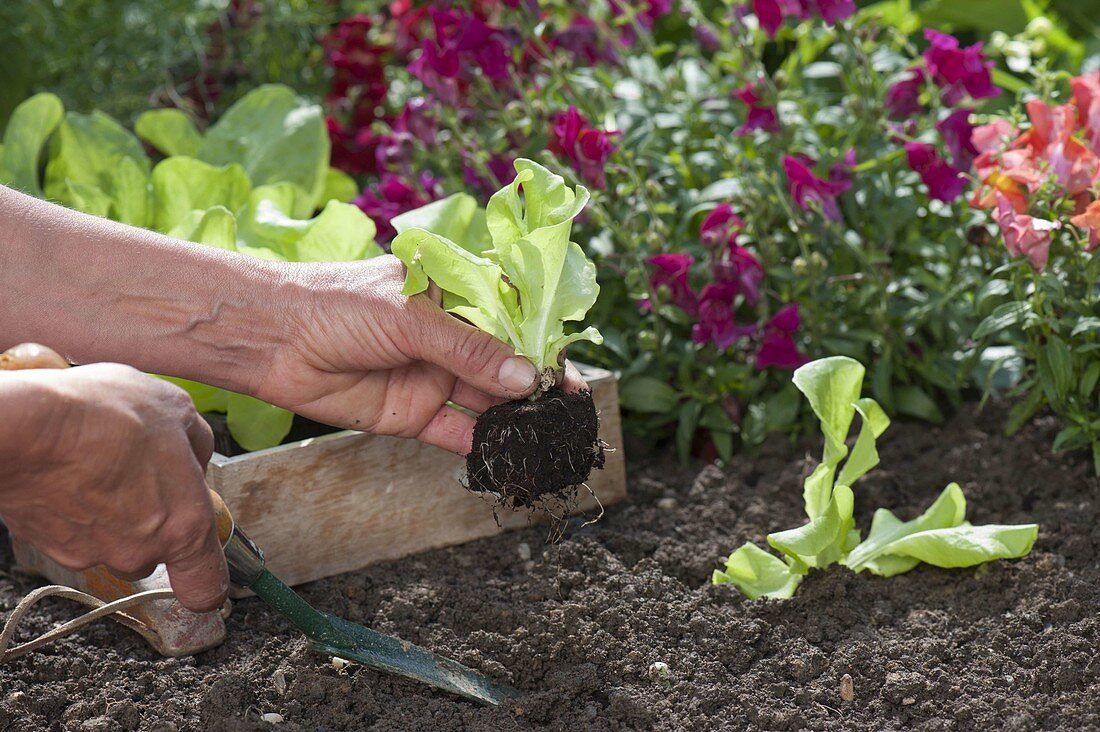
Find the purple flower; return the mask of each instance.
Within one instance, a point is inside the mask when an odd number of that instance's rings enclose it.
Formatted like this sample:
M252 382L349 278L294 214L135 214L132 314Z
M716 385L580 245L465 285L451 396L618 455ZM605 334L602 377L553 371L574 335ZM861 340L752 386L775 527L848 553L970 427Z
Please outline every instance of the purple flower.
M920 112L922 108L919 98L924 81L923 71L917 68L908 69L905 77L892 85L887 91L885 99L885 107L891 119L906 119Z
M594 22L586 16L577 15L572 18L568 27L554 34L546 43L551 50L563 50L571 54L577 62L592 66L602 62L617 63L618 56L612 43L605 41Z
M936 124L936 128L940 133L947 149L951 154L954 167L962 171L969 171L979 151L972 140L974 127L969 121L974 109L962 108L957 110Z
M745 301L750 307L754 307L759 303L761 286L765 274L762 264L751 252L735 242L735 238L730 238L726 251L712 263L712 271L717 282L735 285L736 291L744 295Z
M835 221L842 220L836 197L852 187L850 172L846 167L854 163L854 151L849 151L844 164L837 164L831 167L828 180L815 176L811 169L817 162L805 155L785 156L782 163L788 179L789 189L793 199L800 209L807 210L809 201L817 201L826 217Z
M931 198L949 203L955 200L962 193L966 183L966 179L961 172L940 157L936 147L928 143L910 142L905 145L909 166L918 173L928 189Z
M607 131L591 127L586 119L571 105L566 112L556 114L553 119L553 125L549 148L552 152L569 160L582 179L594 187L603 189L606 185L605 170L606 162L616 148L611 138L618 135L617 131Z
M470 160L470 156L464 153L463 172L464 182L469 186L485 194L491 194L512 182L517 174L513 163L515 158L505 155L498 155L490 157L486 164L489 176L483 176L480 171Z
M738 235L744 227L744 222L733 210L732 205L723 202L712 210L703 221L700 227L700 242L709 249L717 249L722 246L735 242Z
M395 217L407 211L417 208L443 196L440 181L425 171L420 177L420 190L399 176L391 173L383 173L377 186L364 189L354 203L373 220L377 228L377 240L382 243L388 242L397 234L390 222Z
M651 285L655 290L664 287L668 289L671 302L692 316L698 312L698 301L688 282L688 274L695 259L688 253L666 253L652 256L646 260L647 264L653 265L656 269L650 277Z
M719 351L725 351L743 337L753 335L758 328L754 325L738 325L734 319L733 303L737 293L737 286L730 282L719 282L709 284L704 287L699 299L698 318L692 329L692 340L698 344L713 343Z
M753 11L760 25L770 37L774 37L785 18L792 17L798 20L806 20L815 15L822 18L826 23L832 25L852 15L856 10L854 0L752 0Z
M409 65L409 71L422 81L427 87L436 91L450 101L456 101L461 82L468 81L474 68L480 69L483 75L496 82L508 80L511 61L511 40L503 30L487 24L475 14L464 9L441 10L432 6L428 11L433 24L435 38L425 38L421 43L421 55Z
M952 36L933 29L925 29L925 38L932 44L922 53L931 77L944 89L943 96L944 102L950 106L956 104L966 96L976 100L998 96L1002 91L993 84L991 71L995 64L984 57L981 42L965 48L959 48L959 41Z
M793 335L800 328L800 317L797 303L792 303L780 310L765 324L763 338L755 360L756 368L761 370L770 366L787 369L796 369L810 360L799 351Z
M738 129L736 134L740 136L747 135L751 130L761 129L768 132L777 132L780 126L775 106L760 104L762 98L757 93L758 83L750 83L743 88L734 91L733 95L747 105L748 110L744 124Z

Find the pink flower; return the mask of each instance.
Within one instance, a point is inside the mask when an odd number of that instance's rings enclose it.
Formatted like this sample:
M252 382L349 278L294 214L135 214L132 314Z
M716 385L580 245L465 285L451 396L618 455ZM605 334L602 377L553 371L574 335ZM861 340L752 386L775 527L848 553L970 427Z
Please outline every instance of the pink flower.
M1036 218L1029 215L1017 213L1008 199L998 192L996 195L998 204L997 221L1005 240L1006 248L1012 256L1026 256L1034 271L1042 271L1047 264L1052 231L1060 229L1062 223Z
M1073 216L1070 220L1073 225L1088 230L1088 241L1086 245L1086 251L1094 251L1100 248L1100 200L1096 200L1087 204L1083 211L1077 215Z
M571 54L576 62L590 66L600 63L617 63L618 55L613 45L605 41L594 22L585 15L575 15L566 29L557 32L547 40L547 46L552 50L563 50Z
M553 119L553 127L549 147L552 152L569 160L582 179L594 187L603 189L606 185L605 166L607 161L616 148L611 138L620 134L616 131L610 132L592 127L578 111L572 106L565 112L556 114Z
M354 203L373 220L377 228L377 240L382 243L388 242L397 234L390 222L395 217L402 213L417 208L443 196L440 182L428 173L422 173L420 177L420 190L399 176L391 173L383 173L379 185L364 189Z
M733 95L747 105L748 110L744 124L735 133L740 136L746 135L753 130L760 129L769 132L777 132L780 126L775 106L761 104L762 99L757 93L758 83L750 83L741 89L733 91Z
M688 274L695 259L688 253L666 253L652 256L646 260L647 264L653 265L656 269L651 276L651 285L655 290L663 287L668 289L670 302L691 315L695 315L698 310L698 301L688 282ZM643 307L649 307L649 303L643 303Z
M761 370L770 366L787 369L794 369L807 363L809 359L799 351L793 335L800 327L798 303L792 303L780 310L765 324L763 339L755 360L756 368Z
M514 158L506 155L498 155L490 157L486 163L488 170L489 176L482 175L480 169L470 162L470 156L464 153L463 172L464 182L469 186L485 194L491 194L512 182L515 178L517 173L514 167Z
M920 112L922 108L919 99L920 93L925 81L923 73L918 67L907 70L905 77L889 87L885 99L885 106L890 118L902 120L906 119Z
M739 233L744 227L745 223L733 210L732 205L723 202L713 209L703 221L700 227L700 242L709 249L717 249L724 245L734 243Z
M959 41L952 36L933 29L925 29L925 37L932 45L922 53L929 72L938 85L944 88L944 102L949 105L955 105L966 96L976 100L998 96L1002 91L992 83L991 71L995 64L984 57L981 42L965 48L959 48Z
M692 340L698 344L713 343L719 351L727 350L743 337L754 335L757 329L756 325L737 325L734 315L733 303L738 292L735 284L726 282L710 283L704 287L699 299L698 318L692 329Z
M936 124L936 129L940 132L947 150L951 153L954 167L962 171L968 171L979 151L972 142L974 127L969 120L973 110L968 108L960 108Z
M926 143L910 142L905 145L909 166L918 173L926 186L931 198L948 203L955 200L962 192L967 181L961 172L940 157L938 152L934 146Z
M1094 153L1100 154L1100 70L1071 79L1070 83L1079 113L1079 123L1086 129L1086 137Z
M355 132L349 130L336 119L330 116L325 118L331 146L331 163L333 167L351 174L373 173L377 171L377 159L376 152L379 145L379 138L367 127Z
M817 161L803 155L783 157L783 164L788 180L789 189L793 199L800 209L807 210L810 201L815 201L821 206L822 212L827 218L837 221L842 220L836 197L851 188L850 174L846 167L854 162L853 153L849 152L844 165L838 164L831 167L827 180L815 176L812 170Z
M974 127L971 136L972 145L981 153L996 151L1003 149L1008 141L1018 135L1018 130L1006 120L998 118L991 123Z

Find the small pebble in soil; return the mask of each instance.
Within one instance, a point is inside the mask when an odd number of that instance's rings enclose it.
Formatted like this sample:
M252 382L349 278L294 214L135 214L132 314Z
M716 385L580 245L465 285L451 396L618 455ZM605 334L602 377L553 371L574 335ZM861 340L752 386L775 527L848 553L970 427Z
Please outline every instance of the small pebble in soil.
M908 706L916 703L916 699L913 697L906 697L902 699L901 704L904 706Z
M651 664L648 669L648 675L650 679L667 684L669 681L671 673L669 665L664 662L658 661Z
M670 497L662 497L655 503L660 510L667 511L674 510L678 504L676 498Z
M274 671L273 678L273 684L276 691L281 695L285 694L287 687L287 683L285 674L281 669Z
M339 672L344 671L352 662L346 659L340 657L334 656L331 661L333 668Z
M854 683L850 674L844 674L841 678L839 684L839 694L841 699L846 702L851 702L855 700Z
M261 715L260 719L264 722L274 725L282 723L284 720L283 716L278 713L270 712Z
M532 556L532 551L530 546L525 542L521 542L517 547L518 554L521 560L526 561L530 560Z

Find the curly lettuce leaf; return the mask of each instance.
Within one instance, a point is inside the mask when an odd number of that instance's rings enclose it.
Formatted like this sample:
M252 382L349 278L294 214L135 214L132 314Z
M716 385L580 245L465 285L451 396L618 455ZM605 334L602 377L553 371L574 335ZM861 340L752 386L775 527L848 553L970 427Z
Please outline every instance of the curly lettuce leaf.
M0 182L21 190L33 196L42 197L43 193L39 180L42 155L47 142L61 122L64 112L64 108L59 98L50 93L40 93L29 98L17 106L13 111L3 135L3 154L0 158Z
M732 553L726 561L724 570L715 570L712 575L712 584L734 583L750 600L766 597L777 599L789 599L797 589L805 572L798 570L782 560L753 544L747 543Z
M568 344L582 339L601 344L602 338L594 327L566 335L564 323L583 319L599 294L595 268L578 245L570 241L572 220L582 209L590 196L585 188L569 189L562 178L530 160L516 160L517 178L491 198L482 223L472 197L454 196L400 217L395 225L399 232L390 248L408 267L405 294L423 292L431 281L441 286L445 308L512 345L516 352L529 358L541 370L559 368L559 355Z
M215 206L223 207L232 212L238 211L248 202L252 187L249 177L239 164L233 163L220 167L187 156L176 156L165 159L155 166L152 173L152 184L154 204L153 226L159 231L168 232L175 228L192 210L204 211Z

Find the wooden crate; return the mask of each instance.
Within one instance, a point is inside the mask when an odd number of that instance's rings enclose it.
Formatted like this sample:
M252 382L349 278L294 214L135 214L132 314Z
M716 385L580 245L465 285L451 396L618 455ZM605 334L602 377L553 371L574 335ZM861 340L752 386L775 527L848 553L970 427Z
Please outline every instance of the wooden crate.
M508 529L527 525L531 517L525 512L498 511L501 527L495 520L490 500L466 490L459 482L465 470L464 458L416 441L345 431L234 457L215 454L208 469L208 483L221 494L239 524L265 552L270 570L292 585L362 568L370 564L493 535ZM588 484L605 507L625 497L626 489L617 387L614 375L607 370L578 366L591 388L601 422L601 437L615 449L608 452L605 470L594 472ZM597 503L583 490L584 498L577 510L591 511Z

